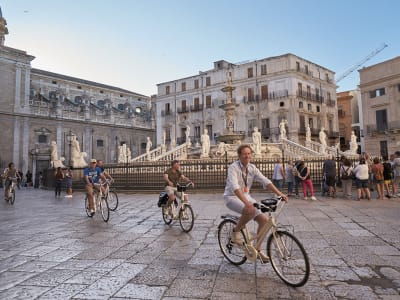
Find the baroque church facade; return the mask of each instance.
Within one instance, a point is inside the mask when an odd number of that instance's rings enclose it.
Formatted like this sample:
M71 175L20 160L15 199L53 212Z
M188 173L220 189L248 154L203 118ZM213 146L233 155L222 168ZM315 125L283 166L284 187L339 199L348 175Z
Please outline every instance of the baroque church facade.
M56 142L58 157L63 157L64 165L71 165L71 141L76 139L80 145L81 151L87 154L86 159L94 158L103 159L105 163L114 163L118 161L118 150L121 145L125 144L130 151L133 158L145 152L146 142L147 137L155 141L155 125L153 113L154 102L151 97L116 87L37 69L30 67L34 57L21 50L4 46L5 36L8 32L6 21L3 17L0 9L0 127L2 131L2 141L0 145L0 163L4 166L11 162L25 173L29 169L34 175L50 166L50 144Z

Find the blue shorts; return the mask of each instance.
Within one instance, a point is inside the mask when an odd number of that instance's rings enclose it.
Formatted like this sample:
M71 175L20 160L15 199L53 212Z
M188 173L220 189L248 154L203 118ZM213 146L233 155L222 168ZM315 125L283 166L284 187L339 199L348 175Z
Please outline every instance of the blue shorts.
M367 179L363 180L356 178L355 182L356 188L360 189L361 188L368 188L368 184L369 180Z

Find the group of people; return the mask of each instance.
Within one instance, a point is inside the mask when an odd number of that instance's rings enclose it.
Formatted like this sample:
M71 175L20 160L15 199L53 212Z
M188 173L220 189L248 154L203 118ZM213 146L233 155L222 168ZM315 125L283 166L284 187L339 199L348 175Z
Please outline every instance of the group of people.
M309 200L316 201L313 182L311 177L310 170L303 160L299 160L293 163L290 159L284 168L282 158L278 158L277 162L274 166L274 169L272 177L272 181L275 186L281 191L283 190L283 183L285 182L287 185L288 196L292 196L293 192L297 197L299 194L299 186L301 185L303 190L303 194L304 200Z
M395 198L400 197L399 189L400 177L400 151L397 151L389 157L383 155L382 160L377 157L371 159L367 153L362 153L358 162L353 166L347 159L343 159L340 173L343 184L344 197L351 197L351 192L352 182L354 178L357 191L357 199L359 202L362 198L370 200L371 198L371 191L376 190L376 198L382 200L385 198Z
M65 198L71 198L73 197L72 192L73 194L72 187L72 167L69 167L63 170L61 167L58 167L55 172L55 197L60 197L61 193L62 183L65 182L66 192Z

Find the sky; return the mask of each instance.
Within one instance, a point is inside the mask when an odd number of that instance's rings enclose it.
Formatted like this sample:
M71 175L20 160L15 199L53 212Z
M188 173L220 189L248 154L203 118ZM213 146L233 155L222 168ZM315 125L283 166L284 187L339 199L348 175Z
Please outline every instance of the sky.
M291 53L334 71L338 77L360 62L385 42L388 46L362 66L366 67L399 56L400 43L399 22L400 1L394 0L278 0L127 0L0 0L2 13L8 24L9 31L4 45L22 50L35 57L31 67L114 86L149 96L157 93L157 84L198 74L198 72L213 69L213 61L224 60L234 63L250 61ZM357 69L338 83L338 91L357 89L359 82L359 73Z

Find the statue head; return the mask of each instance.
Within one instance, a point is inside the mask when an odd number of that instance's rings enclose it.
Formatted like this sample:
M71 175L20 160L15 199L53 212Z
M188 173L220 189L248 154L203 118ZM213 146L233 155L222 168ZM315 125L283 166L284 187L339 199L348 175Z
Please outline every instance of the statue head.
M254 127L254 132L258 132L258 127Z

